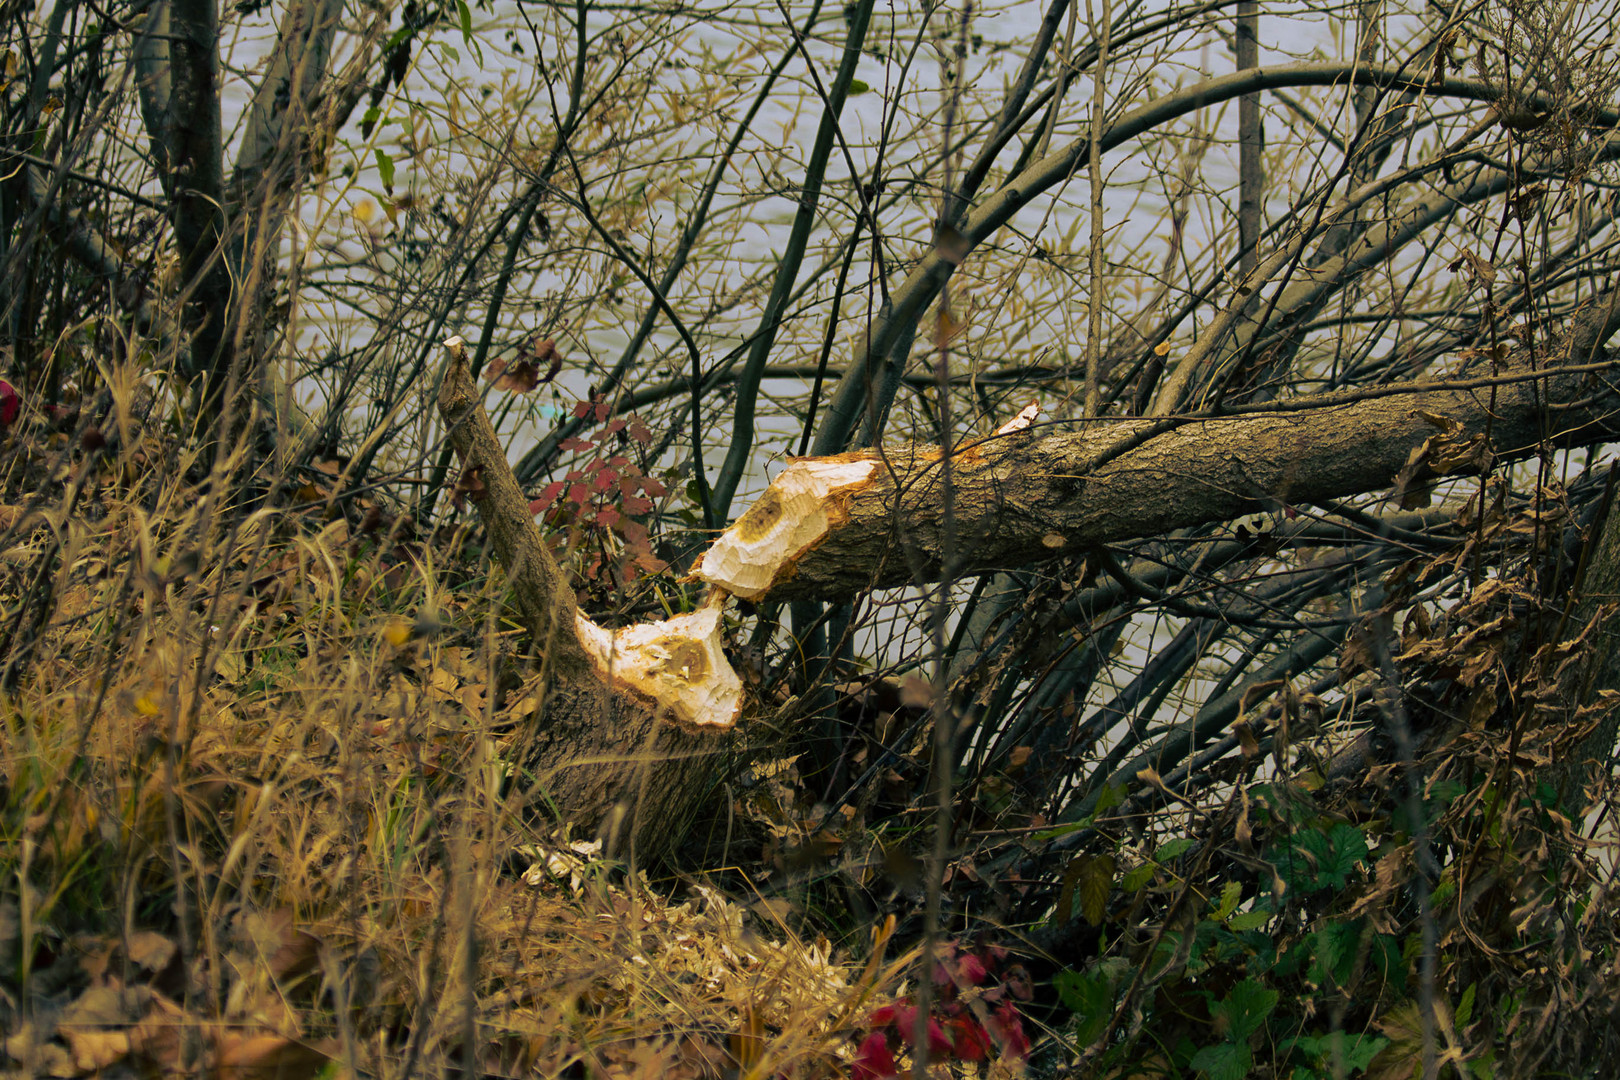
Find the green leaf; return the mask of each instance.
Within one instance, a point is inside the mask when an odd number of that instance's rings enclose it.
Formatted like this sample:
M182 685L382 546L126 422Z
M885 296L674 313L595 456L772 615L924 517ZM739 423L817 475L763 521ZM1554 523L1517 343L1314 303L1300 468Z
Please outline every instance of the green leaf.
M871 88L869 84L862 80L858 79L852 79L849 85L848 94L853 95L869 92Z
M1061 825L1035 833L1033 838L1039 842L1045 842L1091 827L1091 820L1089 817L1084 820ZM689 483L689 492L695 489L695 481ZM692 496L695 502L696 497Z
M1312 1058L1319 1056L1319 1047L1323 1041L1323 1037L1311 1035L1300 1035L1284 1039L1279 1046L1281 1053L1285 1057L1297 1050Z
M1100 815L1124 802L1128 792L1123 784L1107 784L1099 795L1093 813L1093 817Z
M1193 846L1194 842L1190 837L1178 837L1163 844L1155 851L1155 858L1162 862L1175 858L1187 851Z
M1374 1058L1391 1042L1388 1038L1366 1034L1360 1035L1354 1043L1347 1047L1342 1046L1343 1032L1338 1032L1342 1042L1339 1050L1344 1067L1350 1071L1366 1071Z
M1214 921L1223 921L1234 912L1242 897L1242 889L1240 883L1231 880L1223 886L1221 897L1215 906L1215 911L1208 917Z
M464 42L470 49L477 63L481 66L483 62L482 52L473 34L472 15L466 0L457 0L458 25L463 36Z
M1496 1053L1494 1047L1487 1049L1483 1055L1466 1063L1466 1067L1477 1080L1493 1080L1499 1074L1495 1068Z
M1400 985L1406 980L1407 966L1402 956L1401 943L1397 936L1388 934L1379 934L1374 937L1369 955L1370 960L1379 978L1387 984Z
M1310 936L1312 946L1313 960L1307 973L1307 979L1317 986L1342 985L1348 980L1364 928L1363 919L1331 923Z
M1266 925L1272 919L1272 914L1265 911L1254 910L1233 915L1227 920L1228 927L1235 931L1245 931L1258 929Z
M1293 1054L1303 1055L1313 1067L1304 1073L1309 1076L1315 1076L1322 1072L1335 1076L1342 1076L1357 1071L1364 1071L1376 1055L1390 1042L1387 1038L1365 1034L1352 1037L1342 1030L1318 1036L1303 1035L1283 1040L1279 1048L1284 1059Z
M1470 983L1464 990L1454 1015L1454 1026L1458 1029L1465 1027L1470 1023L1476 995L1477 983Z
M1241 1080L1248 1075L1252 1062L1252 1056L1247 1046L1227 1042L1201 1049L1192 1057L1191 1066L1211 1080Z
M1444 806L1448 805L1467 790L1466 785L1459 780L1446 778L1434 780L1428 786L1428 795L1430 799Z
M1076 880L1076 890L1080 913L1091 926L1101 926L1107 912L1107 899L1112 887L1116 866L1114 857L1106 854L1087 858L1085 864L1078 869Z
M1144 887L1152 878L1157 868L1157 863L1150 861L1134 868L1125 874L1121 882L1121 886L1125 891L1134 892Z
M1342 888L1346 886L1355 867L1368 857L1368 849L1364 835L1352 826L1343 823L1336 825L1328 837L1330 848L1330 857L1318 870L1318 876L1334 888Z
M1064 1006L1075 1014L1075 1033L1078 1043L1083 1046L1093 1043L1101 1036L1113 1014L1114 1006L1113 984L1103 973L1087 974L1065 969L1054 976L1053 983Z
M393 160L381 147L374 148L374 155L378 166L380 178L385 190L392 195L395 175L395 166Z
M1266 988L1256 980L1246 979L1233 986L1226 998L1212 1006L1211 1011L1217 1030L1223 1032L1228 1040L1243 1043L1264 1024L1266 1018L1276 1006L1279 996L1277 991Z
M1340 822L1327 832L1317 829L1307 828L1294 833L1284 845L1269 849L1267 856L1289 888L1307 895L1327 889L1342 889L1346 887L1357 866L1367 858L1368 850L1364 835L1352 826Z

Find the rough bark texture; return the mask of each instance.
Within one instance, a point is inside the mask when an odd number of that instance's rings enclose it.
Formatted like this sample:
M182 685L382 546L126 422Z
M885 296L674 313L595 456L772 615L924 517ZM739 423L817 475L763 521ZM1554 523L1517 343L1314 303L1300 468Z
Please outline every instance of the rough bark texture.
M1498 461L1527 457L1545 445L1576 445L1620 437L1616 397L1594 373L1563 370L1532 378L1507 368L1494 381L1480 376L1466 389L1409 388L1287 402L1217 417L1126 420L1086 431L1040 438L1023 431L960 449L951 463L955 547L949 572L964 576L1084 551L1095 545L1146 536L1285 506L1300 506L1389 487L1410 463L1410 481L1473 472L1492 457ZM833 599L861 589L937 580L946 569L941 518L943 476L938 447L906 447L843 456L836 460L879 462L871 483L843 499L847 517L768 591L770 600ZM1596 329L1585 319L1567 351L1572 363L1591 357L1598 328L1612 333L1613 316L1598 313Z
M990 440L957 450L950 469L956 542L947 567L940 524L943 476L939 448L918 446L796 463L784 476L829 468L839 475L835 491L796 501L782 495L783 478L714 547L698 575L735 590L727 576L748 578L760 598L828 600L858 590L984 572L1267 509L1308 504L1391 486L1412 490L1437 477L1475 472L1556 444L1578 444L1620 437L1620 402L1592 358L1620 326L1620 307L1610 293L1576 319L1558 367L1534 372L1520 368L1442 386L1417 384L1248 408L1219 416L1127 419L1088 431L1038 439L1032 429L1010 424ZM461 487L474 501L553 686L523 756L556 813L644 850L665 850L706 794L719 756L735 744L728 732L692 732L661 720L656 709L609 686L580 638L577 601L542 538L482 405L462 342L454 338L438 404L465 471ZM790 525L807 514L817 525L808 541ZM1619 528L1610 559L1620 580Z
M161 137L166 144L166 160L172 164L172 222L198 326L192 342L192 364L207 381L207 400L217 404L228 385L232 362L226 337L233 295L230 271L221 246L228 231L223 175L217 0L173 0L169 20L169 58L172 70L172 91Z
M1620 515L1615 509L1611 498L1602 519L1594 524L1597 534L1580 587L1579 607L1573 625L1580 628L1594 619L1603 619L1591 637L1582 674L1583 691L1570 706L1595 704L1603 690L1620 690L1620 620L1614 613L1620 602ZM1607 775L1612 768L1616 734L1620 726L1620 709L1614 709L1601 719L1596 728L1566 761L1554 761L1546 775L1563 797L1567 808L1578 812L1584 806L1588 785L1599 775Z
M509 750L536 788L535 799L556 815L604 838L608 851L654 859L679 842L692 815L707 796L717 769L737 743L729 731L690 732L659 719L653 710L632 696L613 691L597 674L576 633L577 600L540 533L479 398L478 389L459 339L454 339L437 403L464 470L475 471L479 483L464 485L483 522L495 558L503 567L549 683L543 707L536 712L532 728Z

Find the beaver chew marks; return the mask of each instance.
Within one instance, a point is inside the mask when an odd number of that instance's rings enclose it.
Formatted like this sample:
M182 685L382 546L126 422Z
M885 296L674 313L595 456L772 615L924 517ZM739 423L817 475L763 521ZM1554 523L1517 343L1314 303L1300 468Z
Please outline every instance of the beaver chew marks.
M869 484L877 466L876 460L841 457L828 459L802 459L789 464L748 511L713 543L701 562L695 576L746 600L759 600L776 584L792 575L794 563L847 518L844 500Z
M666 620L610 631L579 615L576 626L579 639L604 679L647 699L667 717L686 727L728 729L735 724L742 702L742 683L723 653L719 630L725 593L714 591L700 610Z

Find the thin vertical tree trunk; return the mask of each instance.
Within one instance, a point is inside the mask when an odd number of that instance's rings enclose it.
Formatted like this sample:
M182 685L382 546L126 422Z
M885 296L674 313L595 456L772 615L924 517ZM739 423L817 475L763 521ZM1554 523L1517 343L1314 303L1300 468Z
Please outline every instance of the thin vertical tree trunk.
M1264 142L1258 93L1247 93L1240 97L1238 106L1239 126L1240 181L1239 208L1240 279L1246 279L1258 265L1258 248L1262 225L1262 192L1264 181L1262 158ZM1258 67L1258 0L1242 0L1237 6L1235 43L1237 68L1241 71ZM1251 295L1251 308L1255 298Z
M224 183L219 57L219 24L217 0L174 0L170 7L168 50L172 85L161 136L171 168L171 214L197 327L192 343L192 375L202 377L206 401L214 405L222 400L233 364L227 335L232 299L232 277L223 248L228 229Z

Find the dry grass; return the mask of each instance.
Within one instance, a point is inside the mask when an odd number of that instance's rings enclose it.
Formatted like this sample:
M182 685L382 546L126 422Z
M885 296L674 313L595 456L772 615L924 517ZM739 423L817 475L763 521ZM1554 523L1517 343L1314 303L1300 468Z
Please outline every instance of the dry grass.
M520 735L535 703L494 583L458 534L415 540L381 504L334 505L319 478L290 490L291 510L231 503L178 480L195 463L148 439L96 456L60 438L13 448L3 525L6 684L0 704L0 1015L6 1076L215 1072L219 1075L847 1075L851 1033L897 983L898 962L885 962L882 936L866 957L849 958L709 889L650 882L643 870L574 859L533 810L533 780L506 767L502 746Z

